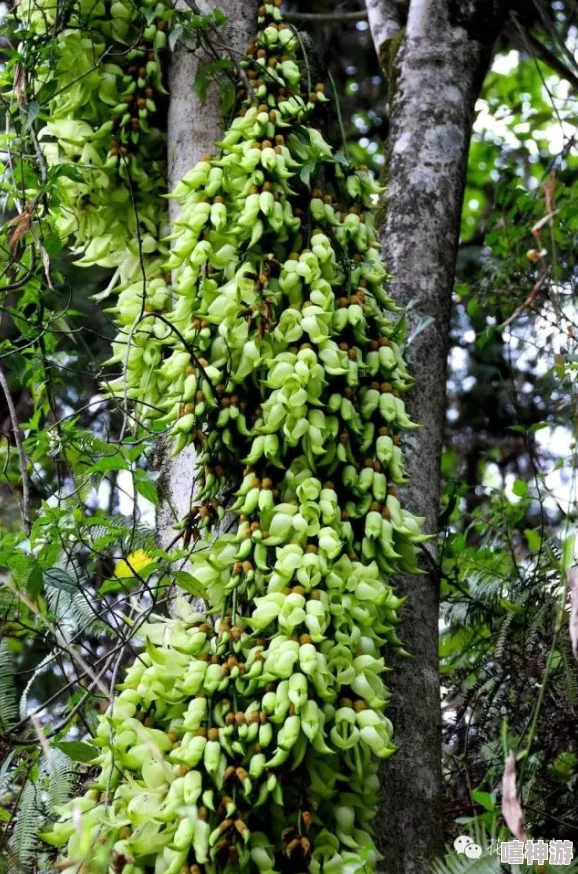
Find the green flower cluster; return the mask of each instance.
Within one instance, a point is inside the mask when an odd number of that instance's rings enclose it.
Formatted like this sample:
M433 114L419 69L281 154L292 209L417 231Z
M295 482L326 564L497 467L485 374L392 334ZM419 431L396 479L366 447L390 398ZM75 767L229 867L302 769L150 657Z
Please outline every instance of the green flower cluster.
M29 224L32 231L37 222L45 237L48 229L69 245L80 266L116 268L106 293L137 284L142 297L148 293L146 279L159 273L166 250L160 241L165 232L166 148L162 130L164 89L160 54L165 47L172 9L167 0L146 0L138 6L128 0L74 0L62 4L49 0L22 0L15 10L21 43L20 53L26 72L27 93L17 99L39 107L40 118L48 119L37 135L48 176L45 209L39 176L26 191L26 199L38 204ZM27 137L25 129L22 135L14 133L5 138L7 148L18 148L18 136Z
M350 646L317 634L292 636L278 634L269 642L252 634L245 619L224 617L212 622L183 603L175 620L157 619L146 627L147 648L127 674L110 712L101 720L95 741L104 750L96 761L101 772L86 794L62 809L62 817L42 838L67 852L58 869L67 872L109 870L132 872L238 871L272 872L279 870L354 872L372 870L377 857L368 828L378 797L378 782L370 754L387 755L392 750L390 722L375 709L383 707L384 690L378 676L384 664L367 653L353 657ZM285 625L296 627L306 599L295 599L285 611ZM361 628L343 609L343 637L360 635ZM353 604L354 592L367 584L359 573L344 595ZM252 618L252 626L271 624L257 607ZM337 698L337 691L347 684L355 699ZM398 602L388 593L387 608L391 612ZM364 649L374 650L368 639ZM311 597L309 603L324 603Z
M393 753L392 727L385 714L384 647L401 648L396 632L398 600L387 579L395 571L414 572L422 521L400 507L395 487L405 482L400 433L412 427L402 397L412 386L399 348L403 327L383 286L386 277L375 238L372 208L380 190L368 172L335 154L309 118L326 99L322 84L303 86L299 40L274 3L260 8L258 34L243 63L247 79L241 110L224 135L218 156L208 156L186 174L174 193L181 210L168 239L173 247L162 255L154 168L147 165L148 134L140 130L129 176L122 177L122 144L117 170L122 181L115 188L104 157L102 191L93 168L84 192L65 182L71 215L89 217L76 245L85 262L118 267L120 296L114 311L121 330L111 359L124 365L123 375L109 385L112 393L135 402L135 419L173 434L176 452L192 441L198 457L197 493L187 523L194 537L190 574L210 605L207 615L198 615L183 601L175 619L158 618L146 626L146 649L129 670L119 695L97 729L100 773L84 796L73 801L43 838L62 849L61 871L173 874L231 872L311 872L315 874L371 874L378 860L370 826L378 805L377 760ZM95 148L114 132L133 140L134 92L124 72L112 75L114 121L88 122L86 140L75 102L51 128L55 151L79 149L96 168ZM127 189L151 204L150 243L135 251L136 224L118 229L113 194ZM239 518L235 533L218 532L226 508ZM101 93L91 96L95 117L105 112ZM121 37L114 2L109 38ZM237 500L228 507L232 485Z

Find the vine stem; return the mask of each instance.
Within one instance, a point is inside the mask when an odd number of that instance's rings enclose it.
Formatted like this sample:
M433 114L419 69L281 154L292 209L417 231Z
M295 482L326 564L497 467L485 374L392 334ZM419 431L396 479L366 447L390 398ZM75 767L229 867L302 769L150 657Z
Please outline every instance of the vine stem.
M4 393L8 409L18 455L21 472L22 486L22 502L19 501L19 509L22 517L23 525L26 535L29 536L31 531L30 510L30 493L27 466L27 458L23 445L16 410L5 373L0 364L0 385Z
M342 140L343 153L348 160L349 156L347 146L347 140L340 106L338 90L334 78L328 70L328 75L332 88L335 102L336 112Z
M566 600L569 587L569 575L566 571L564 588L561 596L552 639L552 643L550 648L538 697L530 725L529 730L529 736L524 751L524 762L528 759L536 733L539 718L543 705L546 691L554 657L557 647L558 640L564 621ZM522 774L520 772L520 783Z
M344 12L312 13L302 12L291 12L287 11L283 13L285 20L298 22L325 23L353 22L364 21L368 19L368 10L358 10L360 11Z

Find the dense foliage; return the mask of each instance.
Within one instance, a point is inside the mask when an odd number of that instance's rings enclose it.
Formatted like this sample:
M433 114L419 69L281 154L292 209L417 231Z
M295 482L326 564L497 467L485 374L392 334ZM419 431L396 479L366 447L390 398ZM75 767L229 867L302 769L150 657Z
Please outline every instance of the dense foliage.
M500 786L508 748L519 753L518 786L529 834L572 839L576 846L576 787L578 779L576 664L568 631L572 578L568 573L575 561L575 404L576 162L577 10L575 2L535 2L513 4L478 102L471 146L455 289L443 474L446 487L440 517L442 616L440 647L444 709L445 824L448 841L467 830L486 830L488 838L508 835L501 816ZM315 43L333 74L342 103L348 149L380 173L387 158L381 143L388 133L388 92L395 83L395 63L383 73L371 46L371 37L365 21L357 23L310 23ZM301 11L330 12L331 4L317 2L313 9L294 3Z
M374 617L387 609L385 636L397 646L390 607L397 606L384 581L409 545L376 505L398 508L394 495L381 497L382 471L367 467L355 477L343 434L357 447L356 416L410 383L403 369L366 390L360 360L383 369L404 334L393 312L385 322L370 297L382 270L360 282L356 251L366 252L371 212L359 200L374 191L309 125L380 174L386 133L388 78L374 55L365 21L310 24L322 65L334 74L331 88L301 81L304 103L282 110L275 76L287 77L288 92L300 86L294 63L302 48L284 28L288 46L277 49L272 30L243 66L258 101L277 114L259 122L251 111L232 122L235 98L252 103L239 92L235 64L227 59L206 69L197 89L219 84L230 133L218 155L209 155L177 192L182 212L170 255L163 130L168 96L163 71L175 39L196 48L220 24L220 16L175 16L163 4L21 3L18 32L8 23L3 95L9 133L3 140L1 395L4 476L1 563L0 738L5 755L0 774L5 864L12 870L48 870L55 855L37 834L67 843L69 797L83 795L84 822L103 822L107 838L96 864L106 866L111 847L121 856L138 853L140 833L151 852L180 867L182 851L150 822L152 808L170 820L182 801L204 811L195 827L197 846L212 835L218 869L252 854L252 864L267 871L272 863L270 834L288 851L283 865L332 856L345 844L346 865L364 843L363 864L374 861L367 826L376 798L350 799L341 776L374 770L367 753L391 750L391 728L382 713L382 681L372 669L361 674L371 689L324 700L330 674L347 684L351 640L339 641L337 654L316 636L337 629L351 639L346 599L357 596L354 562L381 564L356 622L373 659ZM440 530L447 840L471 829L484 842L507 834L498 793L508 749L518 751L518 789L530 835L577 840L576 663L567 631L574 556L575 9L573 2L517 4L483 88L470 155L454 313ZM219 436L197 444L203 469L198 508L177 530L170 554L156 547L150 508L164 498L150 462L155 439L168 425L182 445L204 429ZM243 543L209 534L223 513L216 496L241 488L236 511L252 532ZM210 595L232 618L198 618L183 601L178 618L167 620L174 584L195 595ZM372 437L379 437L379 462L394 481L403 477L394 425L390 435L364 432L370 443L353 461L372 460ZM173 700L187 664L201 662L206 698ZM288 675L262 682L275 659L266 655L294 631L312 641L287 641ZM313 775L314 792L334 793L333 801L300 804L299 787ZM136 778L117 800L110 755ZM347 549L357 557L331 557L332 530L352 531ZM305 573L296 569L291 545L273 543L275 525L305 554ZM313 649L329 664L323 681L299 659ZM179 760L185 720L199 765ZM247 771L218 788L224 761ZM255 411L251 387L256 376L269 382ZM310 353L334 341L334 366ZM119 682L124 703L101 719ZM341 757L344 766L336 774L323 768L332 757L317 744ZM335 459L316 454L318 441L334 442ZM363 338L382 334L394 344L374 349ZM232 470L230 448L255 468ZM333 12L333 4L300 4L303 12ZM262 769L274 754L287 761L273 765L270 787ZM182 771L164 796L163 773ZM452 871L475 864L465 857L448 861ZM176 271L177 307L172 307L170 273ZM137 745L155 742L158 763ZM351 269L347 295L332 297ZM265 568L280 563L265 589ZM280 124L298 115L291 135Z
M386 274L375 245L371 206L378 187L367 172L336 156L308 118L325 100L323 85L308 83L302 97L298 38L274 6L263 7L256 43L248 47L246 95L214 158L208 156L186 174L175 191L181 210L171 230L172 249L163 249L164 203L158 193L158 172L149 166L158 138L147 117L156 110L151 96L163 92L157 51L165 46L167 9L159 3L143 16L118 2L109 16L105 7L71 4L60 20L36 6L17 10L33 48L58 27L47 71L36 56L29 79L33 95L53 81L48 121L33 142L42 142L39 172L60 168L56 192L41 205L19 239L41 222L71 246L77 265L116 269L102 297L115 290L117 334L109 364L123 364L121 376L106 383L108 393L134 402L130 414L138 433L172 426L174 453L193 440L198 456L195 498L184 524L191 549L187 571L165 573L163 580L208 601L208 613L197 613L181 599L169 619L136 620L146 643L96 730L82 757L100 768L81 798L54 808L60 819L40 834L43 841L63 849L62 869L179 872L184 864L209 871L307 867L310 871L373 870L377 858L369 824L377 809L378 783L374 759L392 753L392 727L385 716L384 645L398 646L396 609L400 604L387 581L393 570L417 571L414 544L424 540L419 521L400 507L395 486L405 482L398 432L412 427L401 397L411 386L398 346L404 327L382 285ZM128 44L121 63L99 65L76 82L77 54L85 40L89 57L106 55L108 46ZM227 509L239 518L234 533L219 531ZM155 574L158 554L136 556ZM68 162L84 169L76 178L61 171ZM38 549L37 522L30 531L30 552ZM14 829L13 854L23 857ZM136 576L134 552L125 565Z

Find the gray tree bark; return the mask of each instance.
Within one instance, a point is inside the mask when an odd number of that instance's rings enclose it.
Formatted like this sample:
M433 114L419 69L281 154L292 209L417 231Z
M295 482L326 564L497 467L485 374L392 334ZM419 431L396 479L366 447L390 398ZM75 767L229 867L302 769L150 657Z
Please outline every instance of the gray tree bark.
M406 30L392 65L386 42L395 32L392 0L366 0L379 57L392 71L390 135L386 147L386 190L381 235L386 265L392 276L392 295L400 305L408 306L408 336L424 318L434 319L407 348L410 365L417 382L408 400L409 413L423 427L406 438L405 449L411 484L405 489L404 504L416 514L426 516L426 531L436 535L440 494L440 464L444 431L446 375L451 303L468 152L475 103L487 68L504 1L490 0L410 0ZM443 851L441 804L441 724L438 656L439 574L437 568L435 542L430 542L424 551L424 576L398 579L399 594L408 595L400 633L411 658L393 660L389 683L392 693L390 713L400 751L383 767L384 808L377 824L380 848L384 855L383 870L389 874L424 874Z
M218 89L216 85L210 87L205 101L201 101L194 89L193 84L200 65L213 57L202 51L192 52L178 43L173 55L169 77L170 102L168 117L168 178L169 190L173 189L182 176L199 161L204 154L213 154L223 131ZM174 525L183 519L190 509L194 488L194 475L195 453L191 446L174 458L170 458L170 443L162 443L159 447L155 464L161 474L160 487L161 501L157 518L157 536L159 544L166 548L175 538ZM212 44L219 56L238 59L244 55L246 46L256 29L257 0L220 0L219 4L200 0L194 5L199 13L210 13L216 4L228 19L228 23L217 30L211 37ZM169 208L171 222L178 215L178 204L171 199ZM185 11L192 5L184 0L177 0L176 7Z
M401 11L397 0L366 0L367 15L376 52L381 64L385 67L387 50L392 40L400 30L401 24Z

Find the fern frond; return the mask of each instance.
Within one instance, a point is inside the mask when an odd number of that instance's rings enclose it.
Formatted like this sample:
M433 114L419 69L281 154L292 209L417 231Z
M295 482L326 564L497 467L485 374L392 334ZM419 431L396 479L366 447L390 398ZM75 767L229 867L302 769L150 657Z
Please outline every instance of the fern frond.
M28 778L19 796L18 806L13 819L13 826L6 855L7 867L7 874L27 874L36 870L42 854L39 833L47 817L53 815L56 807L66 802L72 794L76 774L74 762L57 748L50 748L42 757L39 769L34 768L35 778ZM11 755L0 768L0 787L12 778L13 770L10 766Z
M28 780L23 788L12 834L9 843L9 849L8 868L9 874L22 874L33 870L39 841L38 834L43 818L38 789L33 780Z
M141 524L134 524L134 520L125 516L107 518L106 525L94 525L85 534L87 542L95 549L102 551L114 544L121 552L126 553L138 548L154 548L156 544L153 530L148 526Z
M0 728L6 730L18 720L18 700L13 678L14 670L12 654L9 648L7 639L0 641Z
M13 758L15 757L16 752L13 748L7 755L0 766L0 795L9 789L13 778L13 768L11 767Z
M47 666L51 664L55 659L59 652L59 650L54 650L39 662L25 686L21 696L19 705L20 719L25 719L28 713L28 695L32 686Z
M442 860L436 860L432 868L432 874L501 874L501 864L497 854L482 855L479 859L471 859L464 855L459 855L456 853L450 853Z
M505 650L514 616L514 612L507 612L501 623L495 647L495 660L500 663L503 659Z
M531 625L526 642L526 649L531 650L538 640L543 631L548 609L547 605L543 605L535 612L533 612Z
M46 776L47 780L48 807L51 814L55 807L66 802L70 797L73 788L75 776L75 769L72 761L64 752L51 747L49 752L44 756L42 766L42 774Z
M87 589L88 585L86 578L73 576L70 579L76 579L77 586L73 588L64 588L60 583L53 584L49 577L45 577L45 593L47 602L51 611L56 616L56 624L62 636L68 643L72 642L77 634L81 629L85 631L93 627L98 620L98 616L88 599Z

